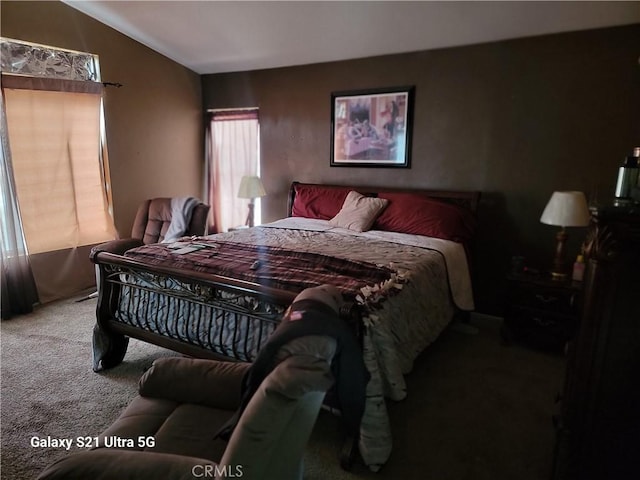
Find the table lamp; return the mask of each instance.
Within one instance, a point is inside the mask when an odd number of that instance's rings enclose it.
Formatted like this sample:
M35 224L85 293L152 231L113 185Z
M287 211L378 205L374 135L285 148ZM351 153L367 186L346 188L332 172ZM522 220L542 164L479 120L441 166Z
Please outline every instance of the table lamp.
M255 198L265 196L266 192L262 183L258 176L243 176L240 185L237 197L250 199L249 206L248 204L249 210L246 221L246 225L250 227L254 227L254 202Z
M583 227L588 225L590 220L590 215L585 196L583 192L575 191L555 191L552 195L542 214L540 221L545 224L562 227L556 237L557 243L555 256L551 273L553 279L560 280L565 280L568 276L565 258L565 244L568 236L565 230L566 227Z

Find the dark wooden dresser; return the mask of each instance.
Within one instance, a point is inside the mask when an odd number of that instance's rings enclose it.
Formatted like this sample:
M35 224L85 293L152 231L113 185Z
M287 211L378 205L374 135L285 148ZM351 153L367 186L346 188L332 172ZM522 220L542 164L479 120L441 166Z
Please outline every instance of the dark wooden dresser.
M566 376L557 423L557 440L552 479L587 480L623 480L640 477L640 205L620 207L592 207L592 218L585 244L587 262L579 326L574 340L569 343Z

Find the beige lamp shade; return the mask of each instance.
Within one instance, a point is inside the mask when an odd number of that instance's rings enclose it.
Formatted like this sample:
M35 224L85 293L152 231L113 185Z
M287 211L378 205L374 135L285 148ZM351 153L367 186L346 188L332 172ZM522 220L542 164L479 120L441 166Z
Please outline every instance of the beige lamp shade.
M583 192L577 191L555 191L552 195L542 214L540 221L545 224L564 227L583 227L588 225L590 220L590 215L585 196Z
M238 198L246 198L250 199L265 196L266 192L262 183L258 176L243 176L241 180L240 186L238 192Z

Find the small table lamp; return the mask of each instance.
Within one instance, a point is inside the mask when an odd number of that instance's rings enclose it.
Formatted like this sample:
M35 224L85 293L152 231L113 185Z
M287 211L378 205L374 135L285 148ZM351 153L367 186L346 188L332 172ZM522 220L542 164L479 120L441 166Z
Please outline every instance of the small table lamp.
M576 191L556 191L552 195L542 214L540 221L545 224L562 227L556 236L557 242L556 253L553 265L552 278L559 280L565 280L568 276L566 266L564 248L568 236L564 227L583 227L588 225L590 220L590 215L585 196L582 192Z
M246 221L246 225L250 227L254 226L254 198L265 196L266 192L262 183L258 176L243 176L240 185L237 197L250 199L248 215Z

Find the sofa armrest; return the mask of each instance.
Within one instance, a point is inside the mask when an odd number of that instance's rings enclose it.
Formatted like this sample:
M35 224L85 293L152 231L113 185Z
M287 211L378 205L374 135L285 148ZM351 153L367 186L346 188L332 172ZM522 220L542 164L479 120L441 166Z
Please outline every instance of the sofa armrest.
M138 247L143 245L142 240L133 238L128 238L124 239L119 239L113 240L94 246L91 251L91 259L98 252L105 252L123 255L127 250Z
M192 480L198 476L202 476L207 465L212 471L214 463L208 460L180 455L150 452L130 451L116 449L100 448L99 449L73 454L58 461L49 466L38 476L38 480L133 480L169 478L179 480Z
M220 361L177 357L170 357L155 360L139 381L139 392L142 396L176 401L180 403L192 403L217 408L233 410L240 405L243 378L249 367L249 363Z

